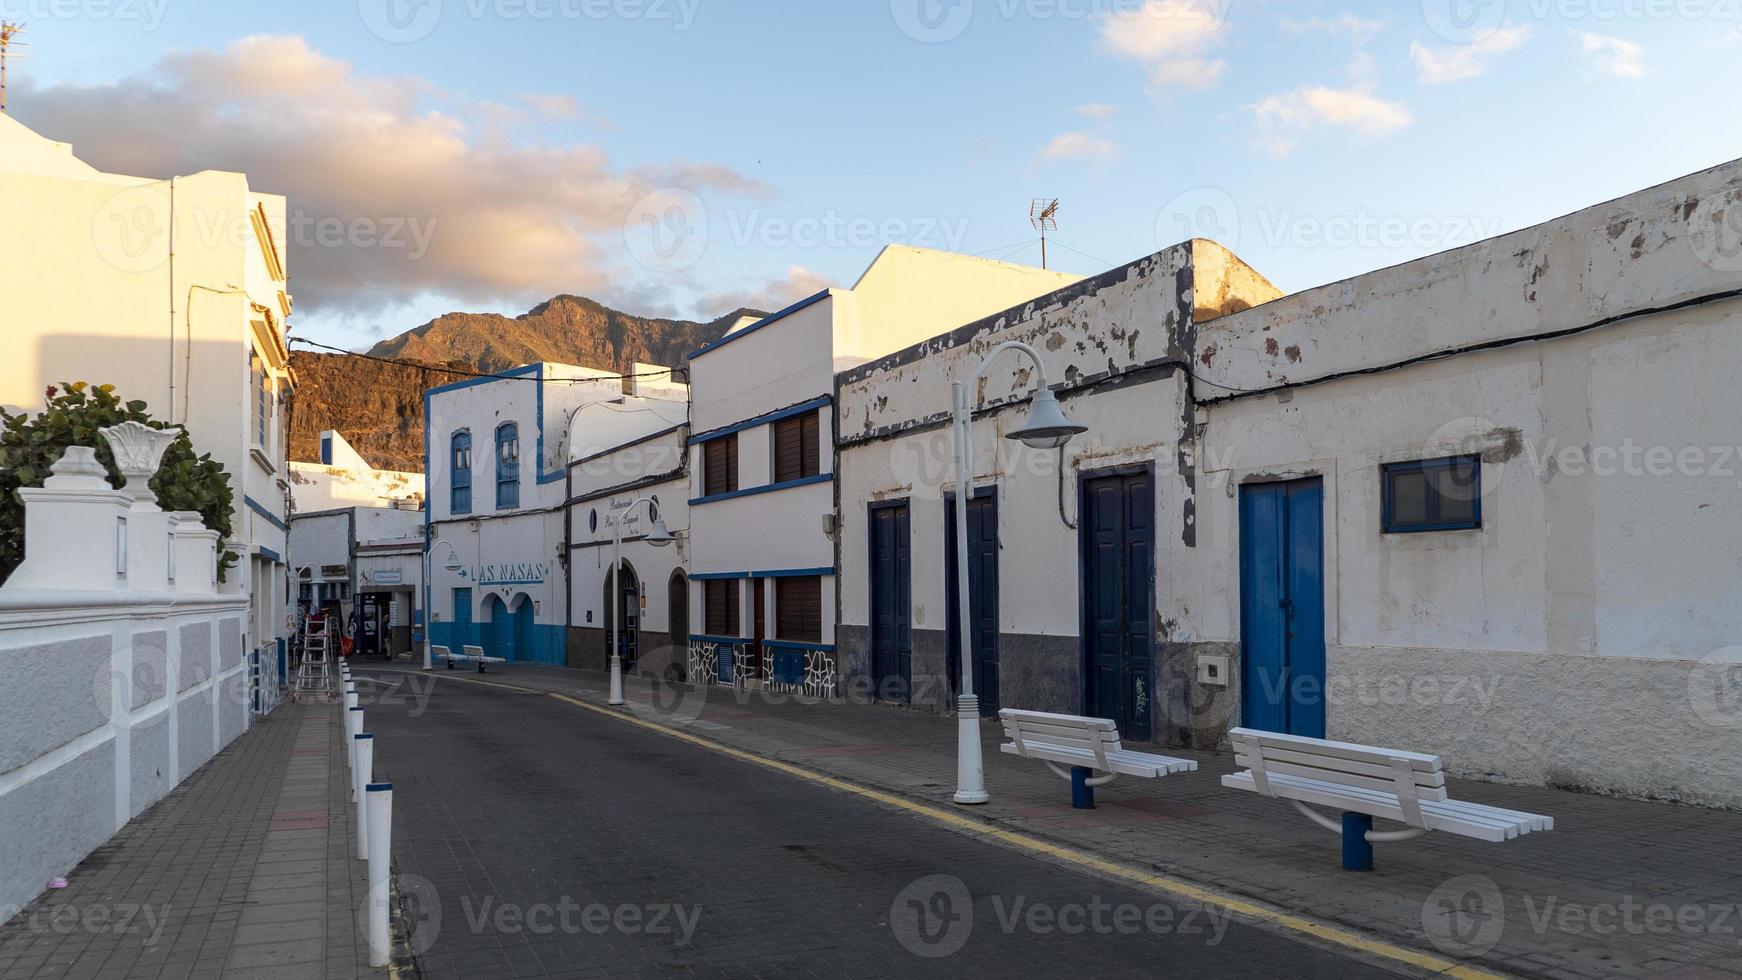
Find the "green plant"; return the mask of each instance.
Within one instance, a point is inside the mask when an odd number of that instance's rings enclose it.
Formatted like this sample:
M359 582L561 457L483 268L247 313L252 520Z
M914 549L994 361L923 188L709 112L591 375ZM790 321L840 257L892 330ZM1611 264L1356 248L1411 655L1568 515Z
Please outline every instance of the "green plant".
M9 576L24 557L24 505L18 489L41 486L68 445L96 447L98 460L107 468L110 483L119 489L124 483L100 429L133 420L161 429L169 426L150 417L144 400L122 401L111 384L92 386L85 382L64 383L46 389L44 408L38 414L11 414L0 408L0 582ZM164 453L159 470L149 483L164 511L197 511L206 527L218 531L222 542L231 538L234 498L227 471L207 454L196 454L185 429ZM221 581L239 557L228 549L219 556L217 575Z

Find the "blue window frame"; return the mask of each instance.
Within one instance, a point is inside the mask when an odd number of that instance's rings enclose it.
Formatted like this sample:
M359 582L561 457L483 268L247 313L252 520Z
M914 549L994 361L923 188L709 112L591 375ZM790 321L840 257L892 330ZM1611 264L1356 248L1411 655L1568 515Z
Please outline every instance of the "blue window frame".
M1381 468L1383 505L1382 520L1384 533L1399 533L1475 529L1481 528L1481 459L1475 455L1461 455L1434 459L1384 464Z
M517 423L503 423L496 431L496 509L513 509L519 507L519 445Z
M456 514L469 513L471 509L471 438L469 432L463 430L454 433L451 438L451 486L450 511Z

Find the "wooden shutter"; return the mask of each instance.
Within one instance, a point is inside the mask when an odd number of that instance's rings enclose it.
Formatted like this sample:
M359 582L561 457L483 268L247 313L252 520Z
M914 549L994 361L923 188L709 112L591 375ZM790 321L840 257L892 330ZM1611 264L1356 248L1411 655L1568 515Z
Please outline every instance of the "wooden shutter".
M713 636L736 638L739 634L739 610L737 580L706 580L704 584L705 609L704 613L706 634Z
M804 414L779 421L774 425L775 457L775 482L783 482L817 475L820 467L820 413L814 410Z
M703 496L711 496L731 492L738 489L737 471L738 467L737 437L736 433L703 443Z
M776 634L779 639L816 643L821 641L821 578L817 576L781 578L776 580Z

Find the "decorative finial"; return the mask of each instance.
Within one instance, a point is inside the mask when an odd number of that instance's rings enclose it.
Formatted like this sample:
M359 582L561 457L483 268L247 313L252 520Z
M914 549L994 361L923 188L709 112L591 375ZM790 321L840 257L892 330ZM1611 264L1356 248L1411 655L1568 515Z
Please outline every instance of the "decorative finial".
M149 481L159 468L163 454L181 433L180 427L158 429L137 421L128 421L121 424L100 429L100 433L108 444L115 459L117 467L126 479L124 490L134 496L136 501L150 504L155 503L155 494L149 489Z
M95 448L86 446L68 446L60 457L51 467L52 476L44 481L45 488L62 489L110 490L106 470L98 460Z

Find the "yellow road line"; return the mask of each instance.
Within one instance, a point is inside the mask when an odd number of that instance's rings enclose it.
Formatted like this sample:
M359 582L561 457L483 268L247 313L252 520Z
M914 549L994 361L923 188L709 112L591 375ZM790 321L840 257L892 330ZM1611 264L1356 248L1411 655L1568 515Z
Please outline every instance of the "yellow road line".
M1218 892L1181 879L1116 863L1077 849L1059 845L956 813L702 738L691 733L557 692L465 677L446 678L527 693L542 694L589 711L787 775L889 806L974 835L995 839L1005 844L1206 906L1213 907L1372 956L1461 980L1504 980L1504 975L1360 934L1347 929Z

